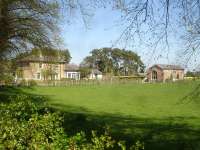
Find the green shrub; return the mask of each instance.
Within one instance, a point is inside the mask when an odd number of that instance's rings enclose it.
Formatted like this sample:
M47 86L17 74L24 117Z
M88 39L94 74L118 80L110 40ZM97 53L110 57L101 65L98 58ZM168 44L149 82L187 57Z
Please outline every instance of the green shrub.
M12 85L14 81L14 77L11 75L7 75L3 74L5 75L0 75L0 82L4 84L5 85Z
M28 86L37 86L37 82L34 80L28 80L28 84L27 82Z
M20 80L20 81L18 85L21 86L27 86L27 81L24 79Z

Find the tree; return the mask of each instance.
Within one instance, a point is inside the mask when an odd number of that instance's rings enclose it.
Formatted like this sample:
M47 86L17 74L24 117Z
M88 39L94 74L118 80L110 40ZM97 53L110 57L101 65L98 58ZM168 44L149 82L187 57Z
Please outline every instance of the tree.
M168 56L171 44L177 41L183 43L180 48L179 54L178 52L179 57L187 57L183 59L186 64L193 56L199 56L200 44L200 7L200 0L156 0L158 1L150 0L87 0L83 2L77 0L72 3L68 1L67 6L71 9L75 11L80 12L83 17L84 23L87 24L87 18L91 16L95 10L91 8L104 7L110 7L121 12L121 16L120 23L125 27L121 34L114 44L115 47L117 43L122 42L127 46L130 42L136 46L141 44L150 51L148 53L151 58L157 58L162 57L163 54ZM170 40L171 36L173 39L175 36L177 40Z
M67 62L65 63L69 63L71 59L72 58L68 49L64 49L66 50L61 50L60 49L59 54L64 60L65 61Z
M0 76L0 82L7 84L8 84L12 83L14 79L13 74L14 73L13 68L12 61L4 58L5 59L1 59L0 62L0 71L1 69Z
M187 71L186 73L186 77L200 77L200 71L196 71L190 72L192 71Z
M136 74L140 72L143 72L144 68L144 65L140 58L137 54L132 51L129 51L122 49L123 50L116 48L114 50L113 48L111 55L113 63L114 69L115 74L120 74L125 75Z
M81 67L84 68L96 68L100 70L101 72L106 73L113 73L116 75L127 75L136 74L144 70L144 65L140 58L136 53L122 49L116 48L104 48L100 49L95 49L90 52L91 54L91 56L87 56L83 61L81 64Z
M22 51L30 48L31 47L41 47L48 46L52 45L52 38L53 34L56 30L56 21L58 18L58 11L59 9L57 1L35 0L0 0L0 56L5 57L9 54L13 56L14 52Z
M126 26L122 33L117 41L122 41L126 44L130 42L134 43L134 47L137 43L141 44L149 50L148 54L149 54L151 58L158 58L163 56L161 55L168 55L172 43L182 43L181 45L179 44L178 55L185 64L190 60L196 56L199 57L200 43L200 0L156 0L158 1L150 0L116 0L115 8L122 12L121 23ZM183 59L181 58L186 57Z
M83 19L84 24L87 26L88 19L93 16L95 9L101 7L111 7L117 10L121 11L122 16L121 23L125 25L126 27L117 41L121 40L125 40L125 45L129 39L132 41L138 41L138 39L147 47L152 49L152 55L159 51L158 47L159 43L163 48L169 49L169 42L168 36L171 36L173 32L180 37L184 37L186 44L185 54L187 51L191 55L195 53L196 55L199 48L199 36L200 4L199 0L159 0L155 2L154 0L88 0L84 1L78 0L57 0L53 1L37 0L1 0L0 3L0 35L1 55L14 50L20 51L22 47L33 45L34 46L48 45L53 42L51 40L52 31L54 31L59 9L63 8L67 15L80 13ZM73 18L69 17L69 20Z

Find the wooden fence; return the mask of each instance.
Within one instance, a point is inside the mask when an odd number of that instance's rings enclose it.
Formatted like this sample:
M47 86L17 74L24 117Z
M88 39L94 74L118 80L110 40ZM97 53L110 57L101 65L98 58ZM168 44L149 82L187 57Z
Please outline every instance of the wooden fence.
M132 84L141 83L143 82L142 78L109 78L111 79L97 80L64 80L58 81L60 80L54 81L37 81L37 85L40 86L86 86L90 85L88 86L96 85L113 84Z

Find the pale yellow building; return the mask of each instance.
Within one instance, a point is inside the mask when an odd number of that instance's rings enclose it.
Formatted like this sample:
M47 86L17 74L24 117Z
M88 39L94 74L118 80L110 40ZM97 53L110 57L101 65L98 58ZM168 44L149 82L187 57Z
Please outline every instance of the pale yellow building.
M27 57L26 57L17 61L18 65L18 67L16 75L16 80L22 79L29 80L59 80L65 77L65 63L67 63L63 60L59 60L51 59L46 57L46 58L42 56L39 57L35 56L29 56Z

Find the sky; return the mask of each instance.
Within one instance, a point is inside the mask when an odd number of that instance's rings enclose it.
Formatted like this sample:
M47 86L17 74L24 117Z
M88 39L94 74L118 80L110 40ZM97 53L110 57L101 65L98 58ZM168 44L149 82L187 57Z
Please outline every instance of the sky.
M116 12L106 9L101 9L97 11L96 11L94 16L93 17L89 19L89 27L86 27L82 21L82 18L79 18L75 19L73 23L69 25L70 24L64 24L62 27L62 33L61 33L64 40L65 45L70 51L72 58L72 62L76 63L80 63L83 59L85 56L89 55L89 53L92 49L106 47L110 47L120 35L122 28L115 26L120 14Z
M61 36L63 39L65 49L68 48L72 57L71 63L80 64L84 57L88 56L91 50L97 48L107 47L111 47L116 41L120 36L125 26L116 25L120 22L120 12L115 11L111 9L107 8L108 9L100 9L96 10L94 16L88 20L88 26L86 27L81 17L75 15L70 24L65 21L60 25L61 29ZM145 64L148 67L156 63L165 64L179 64L177 57L177 51L180 44L175 38L176 37L171 37L170 41L177 41L170 43L170 47L169 52L164 51L160 50L159 53L161 53L162 57L154 59L153 58L147 48L142 45L138 45L138 43L132 43L129 45L136 45L138 46L127 46L126 49L131 50L137 53ZM115 47L124 48L119 44L113 46Z

